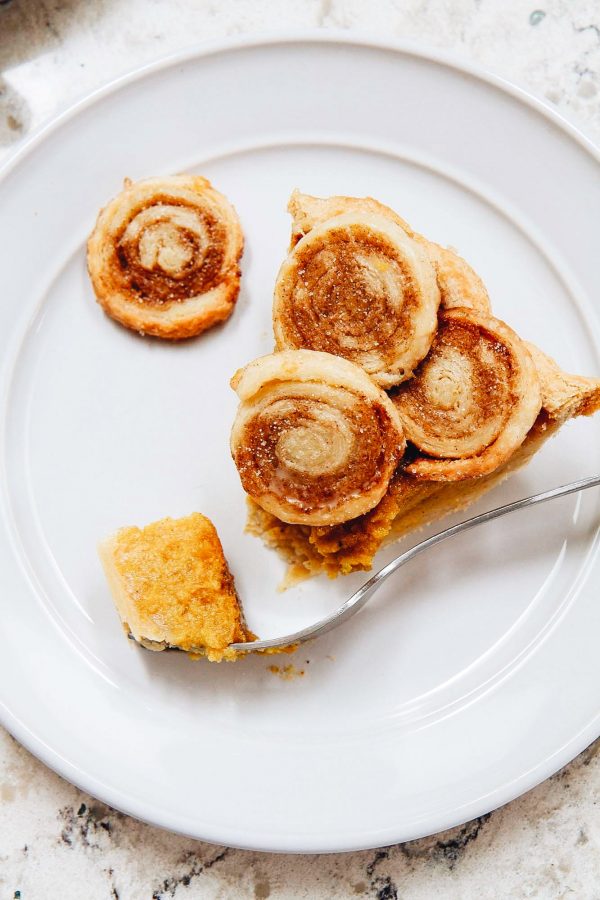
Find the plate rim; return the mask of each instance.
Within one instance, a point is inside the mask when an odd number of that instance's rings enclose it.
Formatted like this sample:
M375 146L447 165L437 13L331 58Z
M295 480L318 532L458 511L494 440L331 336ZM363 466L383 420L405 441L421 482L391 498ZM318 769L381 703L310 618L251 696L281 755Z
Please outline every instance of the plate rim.
M49 120L40 125L0 163L0 186L49 137L94 104L130 85L156 73L191 61L250 48L256 49L284 44L340 44L395 53L444 66L490 85L501 93L507 94L545 118L574 141L600 165L600 147L571 121L535 94L455 52L442 49L413 40L389 39L364 29L275 29L199 42L137 67L112 79L73 102ZM231 829L213 828L209 837L187 828L171 814L163 810L158 816L151 806L83 771L73 762L61 756L9 709L0 697L0 723L22 745L46 766L78 788L96 797L114 808L147 824L210 843L257 851L281 853L316 853L348 852L374 848L373 843L357 840L343 843L333 840L318 849L295 842L292 847L287 844L285 836L272 834L257 841L244 840L239 833L232 842ZM533 768L493 790L486 798L468 802L453 813L440 816L436 832L424 828L399 829L394 843L417 839L463 823L500 807L534 788L572 760L600 736L600 713L569 741Z
M32 133L15 147L0 164L0 183L47 137L85 109L113 93L151 74L194 59L235 50L280 44L299 43L341 44L385 50L424 59L462 72L520 100L567 133L600 163L600 147L572 121L536 94L488 68L465 58L459 53L414 40L381 38L377 33L366 29L314 28L270 29L239 36L211 39L192 44L180 50L163 55L151 62L143 64L115 77L70 103L47 121L37 126Z

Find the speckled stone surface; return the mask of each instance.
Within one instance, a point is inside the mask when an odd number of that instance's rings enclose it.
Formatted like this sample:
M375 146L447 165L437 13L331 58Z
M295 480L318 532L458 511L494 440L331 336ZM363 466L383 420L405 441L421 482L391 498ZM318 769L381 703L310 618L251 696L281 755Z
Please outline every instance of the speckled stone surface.
M166 833L119 814L61 780L0 730L0 900L105 900L158 900L191 898L317 898L371 897L380 900L532 898L600 900L600 741L593 745L564 770L523 797L496 812L448 832L411 843L373 851L323 857L268 855L216 847ZM595 140L600 142L600 5L597 0L549 0L538 5L518 0L222 0L17 0L0 6L0 159L36 126L80 96L129 69L203 39L280 27L368 28L389 37L410 38L453 50L544 96Z

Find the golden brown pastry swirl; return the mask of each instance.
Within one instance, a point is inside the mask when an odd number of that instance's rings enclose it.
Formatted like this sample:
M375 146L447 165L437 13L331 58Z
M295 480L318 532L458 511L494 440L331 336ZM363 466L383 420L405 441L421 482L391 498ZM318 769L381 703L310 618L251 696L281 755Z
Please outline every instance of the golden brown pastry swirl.
M408 378L429 349L437 324L436 314L440 301L435 272L426 252L398 223L375 212L351 212L331 218L313 227L293 248L280 270L275 288L273 318L277 349L310 349L342 356L360 365L383 387L390 387Z
M454 308L441 313L439 328L430 352L409 383L402 386L394 399L408 440L422 453L405 466L405 471L420 478L435 481L455 481L491 472L508 459L521 444L535 421L542 403L539 379L530 354L525 345L505 323L489 315L469 309Z
M315 525L335 524L355 517L374 507L384 494L405 446L401 425L393 403L360 367L344 359L320 352L297 350L278 353L255 360L235 375L231 382L241 401L231 434L231 449L244 489L259 505L285 522Z
M472 267L453 249L438 245L412 229L410 225L389 207L370 197L361 198L341 196L322 198L304 194L295 189L289 200L288 211L292 217L291 248L314 228L335 217L344 214L381 216L395 223L410 237L423 247L436 273L441 300L440 308L470 307L483 312L491 312L490 300L484 284Z
M129 328L165 338L178 339L195 335L230 315L239 291L240 272L238 263L243 249L243 237L237 216L231 204L201 176L179 175L125 184L125 189L102 210L88 244L88 267L97 298L108 314Z

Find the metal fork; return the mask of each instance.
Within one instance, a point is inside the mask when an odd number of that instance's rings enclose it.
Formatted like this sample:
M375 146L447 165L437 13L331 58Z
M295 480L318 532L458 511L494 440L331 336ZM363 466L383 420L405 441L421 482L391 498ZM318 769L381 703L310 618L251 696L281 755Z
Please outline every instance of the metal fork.
M424 540L398 556L376 573L333 613L314 624L298 631L281 637L229 645L238 652L249 652L273 649L282 649L311 640L332 630L353 616L370 600L373 595L386 580L406 563L423 552L449 538L506 515L553 499L600 485L600 474L577 481L495 508L450 527Z

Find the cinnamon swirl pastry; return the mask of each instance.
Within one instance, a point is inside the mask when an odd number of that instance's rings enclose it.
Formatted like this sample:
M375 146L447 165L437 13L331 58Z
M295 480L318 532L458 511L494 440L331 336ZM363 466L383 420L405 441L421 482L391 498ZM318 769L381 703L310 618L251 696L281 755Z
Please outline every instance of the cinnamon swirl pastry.
M542 406L540 381L529 351L516 334L501 320L469 309L453 308L440 314L439 327L431 350L411 381L402 387L394 399L407 438L422 453L405 466L405 471L419 478L435 481L454 481L490 473L506 461L522 443L533 425Z
M413 230L410 225L389 207L370 197L362 198L339 196L320 198L300 193L297 189L292 193L287 209L293 218L290 250L314 228L341 214L358 214L383 216L401 227L407 235L419 243L425 250L436 273L442 308L470 307L486 313L491 310L488 293L481 279L469 264L452 249L443 247L427 239Z
M255 360L235 375L232 384L241 401L231 434L231 449L244 489L261 507L285 522L309 525L331 525L359 516L374 507L383 496L406 445L395 406L360 367L344 359L321 352L298 350L278 353Z
M437 326L437 312L440 300L434 269L425 251L397 222L376 213L349 212L334 217L314 227L297 243L280 269L275 288L273 322L277 349L308 349L342 356L360 365L383 387L390 387L408 378L429 349Z
M228 318L232 311L239 292L240 273L239 262L243 249L243 236L238 218L230 202L203 177L188 175L177 175L163 178L153 178L134 183L126 179L124 190L101 211L88 243L88 268L97 300L109 315L130 329L168 339L179 339L191 337Z

